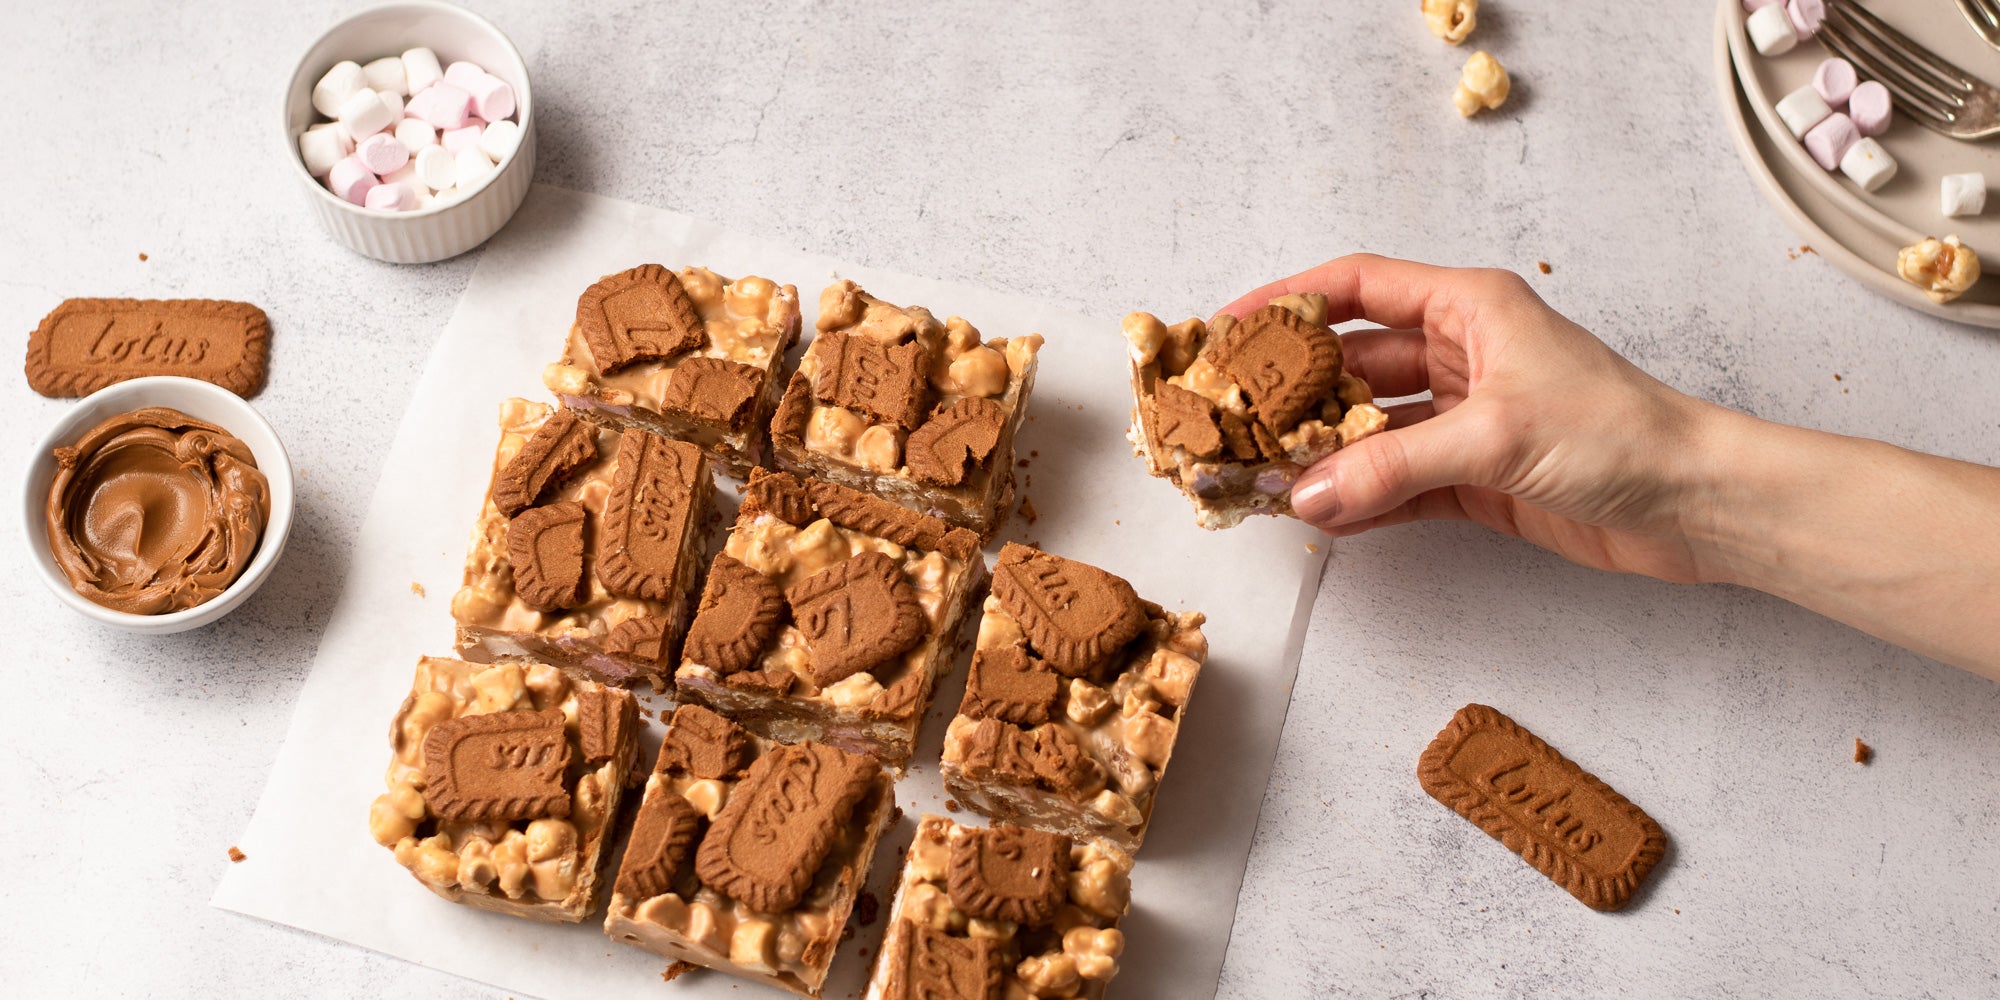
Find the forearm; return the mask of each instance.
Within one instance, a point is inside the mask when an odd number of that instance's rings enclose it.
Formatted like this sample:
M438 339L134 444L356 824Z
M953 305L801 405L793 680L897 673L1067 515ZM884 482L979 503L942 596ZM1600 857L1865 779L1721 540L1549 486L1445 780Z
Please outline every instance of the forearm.
M1915 453L1883 443L1776 424L1717 410L1703 451L1711 455L1705 500L1693 505L1688 532L1702 547L1703 576L1769 592L1910 649L2000 680L2000 469Z

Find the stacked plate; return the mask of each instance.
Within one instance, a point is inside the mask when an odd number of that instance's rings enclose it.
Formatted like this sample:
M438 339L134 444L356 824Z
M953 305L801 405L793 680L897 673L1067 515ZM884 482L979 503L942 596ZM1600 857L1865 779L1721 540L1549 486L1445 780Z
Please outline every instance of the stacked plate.
M1866 193L1841 173L1823 170L1779 120L1773 106L1787 94L1810 83L1816 67L1832 54L1816 41L1805 42L1781 57L1758 55L1744 32L1745 13L1741 0L1719 0L1715 64L1725 115L1739 153L1762 191L1812 250L1870 288L1912 308L1962 322L2000 329L2000 197L1981 216L1948 218L1941 213L1940 181L1946 174L1980 172L2000 184L2000 140L1967 142L1950 138L1922 126L1898 109L1896 120L1879 140L1900 165L1899 173L1876 193ZM1901 4L1876 4L1877 13L1911 38L1988 83L2000 81L2000 53L1978 38L1951 0L1908 0ZM1897 251L1923 238L1953 233L1979 252L1988 274L1969 293L1949 304L1938 305L1895 273Z

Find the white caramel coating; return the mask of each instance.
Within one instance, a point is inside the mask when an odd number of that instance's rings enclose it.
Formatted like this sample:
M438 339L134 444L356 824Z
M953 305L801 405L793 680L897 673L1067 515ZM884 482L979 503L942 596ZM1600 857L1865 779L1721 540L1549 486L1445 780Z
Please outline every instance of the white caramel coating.
M1464 117L1470 117L1484 110L1492 110L1501 107L1509 96L1511 85L1509 74L1501 63L1487 52L1482 50L1474 53L1465 64L1458 84L1452 98L1454 107Z
M1905 280L1918 286L1934 302L1942 304L1955 300L1975 285L1981 274L1981 263L1976 251L1962 243L1955 234L1941 239L1930 237L1899 251L1896 271Z
M674 368L689 357L720 358L771 371L789 331L798 324L799 306L797 288L752 275L731 280L703 267L689 267L675 272L700 317L707 337L703 347L672 359L634 364L611 374L601 372L578 328L572 324L562 361L544 367L543 384L558 395L595 398L612 405L634 405L658 411Z
M1459 45L1475 30L1478 0L1422 0L1421 7L1423 16L1429 29L1436 37L1453 45Z

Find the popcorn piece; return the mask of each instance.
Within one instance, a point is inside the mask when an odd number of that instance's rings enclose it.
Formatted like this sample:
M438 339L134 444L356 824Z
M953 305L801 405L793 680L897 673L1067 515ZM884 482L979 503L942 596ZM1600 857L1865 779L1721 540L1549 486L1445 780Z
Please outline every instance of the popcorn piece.
M1891 95L1883 84L1871 80L1857 84L1849 96L1847 112L1853 120L1862 136L1871 138L1879 136L1886 132L1892 122L1893 114Z
M1428 27L1435 36L1453 45L1458 45L1475 29L1478 0L1422 0L1421 6L1423 15Z
M1809 131L1832 114L1832 110L1811 85L1799 88L1777 102L1774 109L1794 138L1802 138Z
M1898 254L1897 269L1899 276L1921 288L1932 301L1941 304L1951 302L1973 287L1981 275L1980 261L1975 251L1962 243L1956 235L1949 235L1941 240L1931 236L1903 250Z
M1460 81L1453 95L1453 104L1462 117L1470 117L1484 110L1496 109L1502 106L1508 97L1511 87L1510 77L1502 63L1483 50L1474 53L1465 64Z
M1746 18L1745 29L1753 45L1760 54L1769 57L1776 57L1790 52L1798 43L1797 35L1783 6L1773 0L1767 5L1756 9Z
M1858 76L1852 64L1843 58L1833 57L1823 61L1816 70L1812 82L1814 89L1830 107L1839 107L1847 103L1858 83Z
M1897 161L1873 138L1862 138L1851 146L1840 161L1840 170L1864 190L1871 193L1878 190L1892 179L1898 171Z
M1986 196L1986 183L1982 173L1974 172L1945 175L1941 180L1941 213L1947 217L1977 216L1983 213Z
M1823 24L1826 18L1825 0L1787 0L1785 11L1799 42L1810 40Z
M1830 171L1838 168L1843 157L1861 138L1852 121L1847 115L1835 112L1806 133L1801 142L1812 157L1822 168Z
M360 65L351 61L340 61L330 68L315 85L312 92L312 102L315 109L322 115L329 118L337 118L346 100L367 85L365 75Z

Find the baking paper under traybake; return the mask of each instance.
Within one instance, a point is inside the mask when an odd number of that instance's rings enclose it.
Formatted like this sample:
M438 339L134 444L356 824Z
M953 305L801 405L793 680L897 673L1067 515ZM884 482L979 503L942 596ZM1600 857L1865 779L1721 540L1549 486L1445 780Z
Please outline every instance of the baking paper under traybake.
M820 290L836 276L853 279L881 298L966 317L988 336L1045 335L1039 377L1019 441L1021 490L1039 516L1032 525L1014 519L1003 534L1120 573L1149 601L1207 612L1211 656L1200 676L1137 868L1126 955L1111 993L1134 998L1210 996L1217 980L1325 549L1321 536L1293 521L1259 518L1227 532L1204 532L1175 488L1147 477L1124 437L1129 404L1124 346L1116 317L1092 319L1021 297L838 262L663 211L539 185L507 228L488 246L421 378L390 452L289 732L254 817L238 843L250 860L229 868L212 901L216 906L295 926L524 994L559 1000L660 992L671 996L742 998L781 994L709 971L660 984L667 960L605 937L601 908L580 926L551 926L450 904L429 892L370 838L366 818L389 761L388 730L420 655L451 653L450 608L470 528L481 504L497 435L496 406L509 395L547 400L538 373L560 353L578 294L600 276L639 264L704 265L728 276L754 274L797 285L811 331ZM946 722L963 689L964 658L942 686L909 777L896 789L905 817L884 841L869 882L882 903L918 814L946 811L936 764ZM841 945L825 996L856 996L884 927L879 919Z

